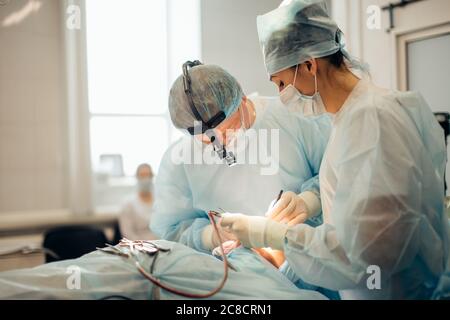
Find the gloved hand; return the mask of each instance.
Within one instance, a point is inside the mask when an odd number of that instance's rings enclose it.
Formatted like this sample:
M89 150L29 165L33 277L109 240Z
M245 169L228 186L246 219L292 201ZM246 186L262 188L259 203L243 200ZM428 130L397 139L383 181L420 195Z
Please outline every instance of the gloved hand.
M208 250L212 250L219 246L220 242L219 238L212 225L208 225L203 229L202 234L202 242L204 247ZM233 240L237 240L236 236L232 233L228 232L221 227L219 223L217 223L217 226L223 242L225 242Z
M319 198L312 192L307 191L298 195L293 192L285 192L277 203L272 203L266 215L269 219L286 224L290 226L296 225L304 222L309 218L313 217L320 212L321 206Z
M224 214L220 222L222 227L236 236L246 248L259 248L270 247L279 250L284 250L284 241L288 226L271 220L266 217L247 216L242 214Z
M222 244L224 250L224 254L227 255L232 251L237 248L241 245L239 241L231 240L232 241L227 241ZM217 246L212 252L213 255L216 256L222 256L221 250L220 246Z

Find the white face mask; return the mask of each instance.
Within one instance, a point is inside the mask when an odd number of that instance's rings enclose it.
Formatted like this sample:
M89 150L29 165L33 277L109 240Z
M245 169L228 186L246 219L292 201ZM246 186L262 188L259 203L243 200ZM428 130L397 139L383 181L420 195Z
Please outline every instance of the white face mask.
M315 91L314 95L310 96L305 95L299 92L299 90L292 84L290 84L284 89L280 92L280 99L285 106L292 112L300 112L306 117L312 116L316 116L321 114L326 113L326 109L324 105L320 94L318 91L317 79L317 75L315 75ZM297 65L293 84L295 83L297 78L297 74L299 66Z
M138 179L138 185L137 183L138 189L138 191L142 193L153 193L154 186L153 184L153 180L150 178L140 178L142 179Z
M239 107L240 116L241 120L241 124L239 128L231 129L226 132L226 142L224 146L227 151L233 153L234 156L241 155L245 152L249 144L249 141L247 133L247 129L245 123L244 110L243 112L242 107ZM209 158L215 154L213 145L204 143L198 138L194 137L195 145L203 150L204 156Z
M242 152L245 152L248 146L248 138L246 134L246 130L245 128L241 128L234 132L233 133L231 138L227 137L226 150L228 150L232 152L236 155L242 154Z
M244 112L246 112L248 112L247 107L246 107L245 111L243 110L243 106L239 108L241 123L240 128L231 133L231 135L227 133L226 149L232 151L236 155L246 150L248 146L247 126L245 122L245 117Z

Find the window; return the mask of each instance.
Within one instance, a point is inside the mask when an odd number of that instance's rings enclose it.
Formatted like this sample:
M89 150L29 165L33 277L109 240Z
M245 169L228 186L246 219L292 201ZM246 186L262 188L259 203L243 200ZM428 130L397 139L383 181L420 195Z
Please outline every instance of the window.
M86 26L88 73L88 93L90 117L90 147L93 184L93 201L96 208L108 206L116 207L134 192L134 174L138 165L145 162L151 165L156 174L160 160L170 143L180 135L172 126L167 108L168 94L170 85L181 72L182 60L199 59L200 36L199 5L197 0L133 0L125 2L117 0L86 1ZM180 48L175 44L180 34L184 36L183 43L190 39L189 45ZM184 32L186 28L195 28L188 35ZM181 15L186 18L179 19Z

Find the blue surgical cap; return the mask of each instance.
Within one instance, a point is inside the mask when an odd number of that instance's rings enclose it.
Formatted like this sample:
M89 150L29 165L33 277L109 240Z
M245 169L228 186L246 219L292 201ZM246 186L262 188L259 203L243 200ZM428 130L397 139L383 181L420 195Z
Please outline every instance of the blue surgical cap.
M312 58L320 58L329 56L343 49L342 37L342 33L335 22L330 17L327 10L326 3L322 0L291 0L282 2L279 8L257 18L257 24L260 43L262 48L266 67L268 74L271 75L281 71L305 62Z
M191 87L193 100L197 110L205 122L209 120L222 110L227 117L234 113L241 104L244 94L238 81L226 71L218 66L212 65L201 65L189 69L189 73L191 80ZM174 83L170 91L169 100L169 110L172 121L175 127L179 129L186 129L193 126L195 121L199 121L192 112L184 89L182 74Z

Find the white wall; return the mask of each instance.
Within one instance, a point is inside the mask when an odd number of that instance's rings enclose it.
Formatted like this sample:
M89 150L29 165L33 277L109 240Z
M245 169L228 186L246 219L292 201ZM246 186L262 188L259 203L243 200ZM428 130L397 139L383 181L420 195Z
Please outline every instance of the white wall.
M441 23L450 21L450 1L446 0L429 0L415 3L403 8L397 8L395 11L395 29L390 33L385 32L389 25L389 15L387 11L383 11L381 15L381 30L369 30L366 25L368 16L367 9L370 5L376 5L382 7L392 2L396 2L399 0L332 0L334 17L345 34L348 46L350 52L369 64L371 68L371 74L374 82L381 86L389 88L397 88L396 74L397 70L397 66L393 55L395 49L393 39L396 32L400 32L406 30L423 28Z
M256 16L262 14L277 8L282 0L202 0L201 5L202 27L202 58L204 63L220 65L238 79L242 86L246 94L258 92L262 95L275 95L277 91L275 87L269 82L268 77L263 64L263 58L258 39L256 24Z
M66 38L62 14L66 2L58 0L14 0L0 6L0 202L0 213L12 211L58 209L71 207L69 193L73 174L69 160L68 135L68 111L66 101L67 94L64 80L65 67L64 42ZM265 95L276 94L275 87L268 81L258 40L256 26L256 16L276 8L281 0L201 0L202 59L207 63L219 64L236 76L247 93L258 92Z
M394 49L391 35L385 32L385 30L373 31L363 28L362 39L363 52L365 60L375 67L372 68L372 73L374 77L379 83L396 89L397 85L392 74L396 72L397 68L392 59L392 53ZM413 4L403 9L396 9L395 14L396 27L393 32L414 28L422 28L445 21L450 21L450 1L446 0L428 0ZM371 4L376 4L382 6L390 2L386 0L363 0L362 5L364 9ZM383 12L383 27L388 27L388 12Z
M0 7L0 212L33 209L54 209L66 207L64 145L65 134L64 123L64 109L61 105L63 88L61 81L61 54L60 1L56 0L35 1L29 0L13 0Z
M450 112L450 33L444 36L414 42L408 45L408 88L411 90L420 90L422 94L429 104L433 111L442 112ZM424 63L424 61L439 61L439 63Z

